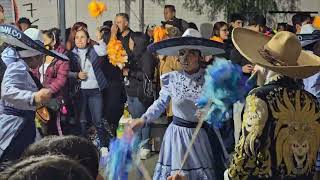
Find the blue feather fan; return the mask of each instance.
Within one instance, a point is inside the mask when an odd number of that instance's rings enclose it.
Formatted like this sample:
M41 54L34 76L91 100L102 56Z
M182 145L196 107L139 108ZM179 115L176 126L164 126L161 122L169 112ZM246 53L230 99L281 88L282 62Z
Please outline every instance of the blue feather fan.
M208 67L206 71L205 79L205 83L203 87L202 93L200 97L197 102L197 104L201 111L206 113L203 117L209 124L219 128L226 119L226 115L231 106L237 101L243 99L248 92L252 88L247 82L248 78L242 74L242 70L240 66L232 63L230 60L220 59L216 59L213 64Z

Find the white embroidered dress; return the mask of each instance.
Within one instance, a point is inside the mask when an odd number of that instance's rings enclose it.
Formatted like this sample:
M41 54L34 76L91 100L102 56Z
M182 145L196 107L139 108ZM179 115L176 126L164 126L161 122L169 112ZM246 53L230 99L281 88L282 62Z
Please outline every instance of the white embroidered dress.
M189 122L197 122L198 120L195 115L197 107L194 105L199 96L204 82L205 69L200 69L197 73L190 75L182 71L176 71L165 74L161 77L162 85L159 98L153 103L142 117L147 123L150 123L161 115L165 110L171 99L173 105L172 110L174 116ZM173 174L180 169L181 163L188 146L190 143L194 128L189 128L176 125L172 122L167 129L163 140L158 162L157 163L153 179L156 180L166 180L168 176ZM206 132L202 127L194 144L190 154L183 168L183 174L187 176L188 179L193 180L211 180L215 179L215 172L213 168L213 155L209 140Z

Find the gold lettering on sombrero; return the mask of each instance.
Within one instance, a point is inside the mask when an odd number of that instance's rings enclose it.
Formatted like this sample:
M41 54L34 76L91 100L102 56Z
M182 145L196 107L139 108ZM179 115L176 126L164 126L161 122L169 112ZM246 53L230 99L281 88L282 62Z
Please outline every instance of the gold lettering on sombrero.
M285 166L286 170L286 176L293 176L305 174L311 171L315 163L320 140L320 124L318 121L320 117L320 112L316 112L316 108L317 104L312 100L310 96L300 92L300 90L288 93L286 89L284 89L283 94L268 102L269 103L272 114L275 117L276 123L274 134L274 138L276 141L276 159L278 168Z

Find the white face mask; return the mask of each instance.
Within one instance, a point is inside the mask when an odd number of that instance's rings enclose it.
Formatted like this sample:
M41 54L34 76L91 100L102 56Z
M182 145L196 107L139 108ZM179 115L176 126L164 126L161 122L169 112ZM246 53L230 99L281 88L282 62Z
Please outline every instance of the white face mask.
M219 56L214 56L214 61L221 60L228 60L226 58Z

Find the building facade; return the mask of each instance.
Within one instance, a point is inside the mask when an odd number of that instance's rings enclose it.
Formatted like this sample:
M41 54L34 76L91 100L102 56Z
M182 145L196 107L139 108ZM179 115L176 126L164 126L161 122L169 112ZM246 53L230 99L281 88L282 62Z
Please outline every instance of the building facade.
M129 14L130 18L130 26L133 30L137 31L141 29L140 27L141 23L139 15L139 0L102 0L107 6L107 10L102 17L97 20L89 16L88 13L87 6L90 1L88 0L65 0L66 16L66 28L71 27L76 21L82 21L88 24L90 34L94 35L96 27L101 25L103 21L109 20L113 20L115 15L120 12L125 12ZM58 27L58 8L57 0L1 0L0 3L4 6L7 22L13 22L14 16L19 17L28 17L34 25L41 29L48 29L54 27ZM213 23L206 14L199 15L195 12L188 10L183 7L183 0L166 0L165 3L175 5L177 12L177 17L184 19L189 22L194 22L200 29L203 35L206 37L210 35ZM163 19L163 6L156 3L151 0L144 0L144 23L145 27L149 24L155 24L160 25L160 23ZM301 0L295 8L295 10L306 11L313 11L320 12L320 0ZM269 22L274 24L276 22L291 22L291 18L292 14L267 14ZM223 13L218 13L216 20L227 20Z

